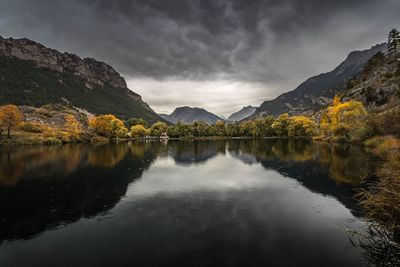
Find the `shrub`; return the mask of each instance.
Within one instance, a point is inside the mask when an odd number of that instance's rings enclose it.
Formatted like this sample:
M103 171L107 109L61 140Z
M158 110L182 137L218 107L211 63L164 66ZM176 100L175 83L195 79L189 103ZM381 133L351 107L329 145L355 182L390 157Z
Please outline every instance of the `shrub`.
M109 139L101 136L96 136L90 139L91 143L96 144L106 143L109 142Z
M143 125L137 124L139 125L135 125L130 128L131 136L135 138L142 137L144 137L150 134L150 130L146 129Z
M45 129L46 127L43 125L37 122L25 122L20 126L20 130L27 132L34 133L42 133Z
M377 100L377 96L375 94L375 90L372 88L374 87L368 86L365 90L366 101L369 102L373 102Z
M389 136L377 136L372 138L365 141L364 144L365 145L373 149L373 153L377 155L383 156L388 154L392 151L400 150L400 139L397 138L391 135L387 135Z
M382 135L399 135L400 133L400 112L385 112L387 113L376 115L372 115L368 118L368 122L372 129L372 130L375 134Z
M389 79L393 77L394 75L395 74L388 72L390 73L385 73L384 76L386 79Z

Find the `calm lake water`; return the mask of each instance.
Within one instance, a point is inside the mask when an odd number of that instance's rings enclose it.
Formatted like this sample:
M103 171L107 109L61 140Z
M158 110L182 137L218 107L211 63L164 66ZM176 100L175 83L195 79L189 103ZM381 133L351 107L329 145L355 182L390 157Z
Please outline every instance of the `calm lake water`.
M371 170L371 160L361 147L346 145L330 145L299 140L233 140L229 141L179 141L93 145L86 144L55 147L22 147L0 151L0 266L270 266L361 266L365 264L360 250L352 246L347 228L361 231L365 225L361 209L354 199L355 189Z

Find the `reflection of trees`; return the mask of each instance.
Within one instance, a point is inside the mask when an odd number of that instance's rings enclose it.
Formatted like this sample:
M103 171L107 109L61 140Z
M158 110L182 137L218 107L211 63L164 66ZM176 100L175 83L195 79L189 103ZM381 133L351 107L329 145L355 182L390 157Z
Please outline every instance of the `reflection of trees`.
M23 147L12 149L8 151L3 151L0 155L0 166L1 174L0 185L14 185L23 175L28 176L45 176L57 174L62 175L75 171L81 164L85 164L85 160L84 160L86 153L82 146L66 145L61 150L58 146L47 147L43 146Z
M124 142L120 144L112 144L93 146L93 148L88 151L88 160L91 165L102 167L110 168L114 166L124 158L129 149L129 143Z
M335 146L298 140L258 140L212 141L185 141L179 142L169 141L167 145L159 142L140 142L97 145L68 145L57 147L25 147L0 152L0 241L5 239L28 238L51 227L75 221L82 217L90 217L107 210L114 206L126 192L127 186L132 180L141 176L158 155L171 155L177 164L189 164L204 162L217 155L225 153L226 147L232 155L248 162L259 162L266 168L274 169L297 180L312 191L334 196L352 210L357 209L351 188L345 187L347 183L356 184L366 172L368 159L360 148L352 146ZM338 189L337 183L346 183ZM332 176L334 180L326 179Z
M319 162L324 165L328 167L330 176L339 184L343 183L348 184L357 185L364 179L368 176L371 171L370 159L363 149L357 146L345 144L339 145L341 144L317 144L318 154L320 155Z
M10 239L29 238L49 228L65 223L73 222L82 217L90 217L113 207L126 192L128 184L134 179L139 178L142 174L143 170L147 168L156 157L156 151L160 144L153 144L143 151L139 157L133 153L127 153L136 150L127 143L116 145L106 143L104 147L87 145L52 147L34 147L2 153L1 169L22 166L19 182L14 182L14 186L0 186L0 240ZM99 157L93 158L93 153L99 153ZM2 158L9 158L8 162Z
M16 184L23 173L23 167L21 163L20 162L12 161L10 158L10 153L4 153L0 155L0 185L8 186L12 186Z
M273 139L267 140L258 139L254 140L244 140L237 142L231 142L229 145L229 150L231 154L237 156L245 154L256 156L257 161L266 161L277 160L283 162L287 162L300 163L308 161L318 165L322 168L327 168L330 178L335 180L339 184L343 183L347 184L358 185L362 179L366 177L370 172L371 168L368 163L370 159L363 149L357 146L345 144L343 145L338 144L318 143L305 140L281 139Z
M168 152L174 159L177 164L188 164L204 162L214 157L219 153L225 154L225 141L212 141L208 140L202 141L188 141L168 142Z
M286 176L296 179L306 187L315 192L334 196L352 211L361 211L358 203L354 198L354 192L351 186L358 185L363 178L367 176L371 169L369 156L359 147L350 145L333 145L325 143L319 143L302 140L274 139L260 140L246 140L231 142L229 144L229 152L235 157L247 163L251 154L255 162L259 162L264 167L276 170ZM338 184L341 185L339 189Z

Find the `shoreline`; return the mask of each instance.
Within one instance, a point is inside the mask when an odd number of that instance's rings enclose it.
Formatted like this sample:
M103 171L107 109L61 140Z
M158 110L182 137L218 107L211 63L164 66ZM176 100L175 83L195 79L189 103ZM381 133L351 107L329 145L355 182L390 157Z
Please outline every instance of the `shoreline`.
M110 139L103 137L96 136L89 139L83 139L72 141L63 141L59 139L55 138L35 138L37 137L29 138L7 139L3 138L0 142L0 149L6 147L29 146L52 146L56 145L58 146L68 144L78 144L83 143L97 145L95 144L116 143L122 142L141 141L212 141L235 140L254 140L267 139L274 140L272 139L293 140L307 140L316 142L337 143L358 144L362 144L362 142L342 142L326 140L315 139L311 137L280 137L276 136L264 137L250 137L242 136L238 137L226 136L193 137L175 137L166 139L160 138L118 138Z

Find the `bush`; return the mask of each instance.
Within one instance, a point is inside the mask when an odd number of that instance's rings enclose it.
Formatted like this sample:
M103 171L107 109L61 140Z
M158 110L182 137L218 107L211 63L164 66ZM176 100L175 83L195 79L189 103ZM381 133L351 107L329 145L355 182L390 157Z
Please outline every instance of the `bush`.
M365 90L366 101L369 102L373 102L377 100L377 96L375 94L375 90L372 88L374 87L368 86Z
M392 151L400 150L400 139L397 138L391 135L387 135L389 136L377 136L372 138L365 141L364 144L365 145L373 149L373 153L381 156L389 154Z
M95 144L108 143L109 141L109 139L101 136L96 136L92 137L90 141L91 141L91 143Z
M395 75L392 73L388 73L384 74L384 77L387 79L389 79L393 77Z
M42 133L45 129L44 125L41 124L36 122L25 122L20 126L20 130L27 132L34 133Z
M381 135L397 135L397 137L400 133L400 113L398 112L386 112L386 113L378 115L371 115L368 120L368 122L371 127L374 134Z

